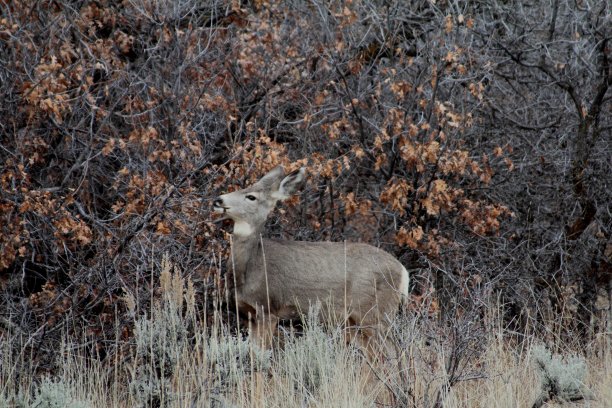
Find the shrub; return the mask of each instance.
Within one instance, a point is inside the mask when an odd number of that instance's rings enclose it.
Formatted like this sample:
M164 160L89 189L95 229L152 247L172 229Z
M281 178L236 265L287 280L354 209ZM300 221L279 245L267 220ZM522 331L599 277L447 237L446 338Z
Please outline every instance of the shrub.
M577 356L572 356L563 361L559 355L553 355L545 346L537 345L532 350L532 355L536 368L540 375L541 381L542 393L534 405L534 407L538 407L542 405L547 401L551 399L557 398L563 401L574 401L583 399L588 395L588 391L584 387L584 380L587 370L586 363L583 357Z
M131 371L130 392L137 407L165 407L176 401L180 405L185 397L176 390L176 382L185 381L185 377L190 375L197 378L197 382L204 388L202 395L196 397L199 403L216 404L224 400L223 395L245 379L248 373L269 368L270 352L252 347L248 341L229 334L216 327L209 331L205 323L196 320L193 285L188 281L186 286L178 270L164 257L160 276L161 300L154 303L149 316L145 315L136 320L134 332L135 344L135 364Z
M93 408L93 405L89 402L75 398L75 390L70 383L60 380L55 380L46 376L37 388L34 401L31 406L34 408Z

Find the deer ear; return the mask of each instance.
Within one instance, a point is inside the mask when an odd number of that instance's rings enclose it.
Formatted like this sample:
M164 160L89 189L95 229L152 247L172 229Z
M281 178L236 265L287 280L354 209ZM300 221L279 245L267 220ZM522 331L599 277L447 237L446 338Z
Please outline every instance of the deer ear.
M273 193L273 197L279 200L283 200L289 197L295 193L302 182L305 178L305 168L303 167L286 176L280 183L279 187L277 191Z
M258 186L266 191L276 191L281 181L285 174L282 166L277 166L261 178L258 182L253 185Z
M265 183L272 184L279 181L285 175L284 170L282 166L278 166L276 167L270 171L259 180L259 182Z

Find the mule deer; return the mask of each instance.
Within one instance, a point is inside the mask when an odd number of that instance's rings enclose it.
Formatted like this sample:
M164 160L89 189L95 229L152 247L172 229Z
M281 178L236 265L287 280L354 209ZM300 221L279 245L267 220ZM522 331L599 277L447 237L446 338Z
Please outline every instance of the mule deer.
M279 320L298 318L301 312L307 311L310 305L318 301L322 302L324 309L322 315L344 323L351 332L351 336L357 335L357 340L367 345L374 334L387 327L388 318L395 314L403 297L407 296L408 286L408 273L399 261L387 252L363 243L309 242L269 239L261 238L266 219L277 203L293 194L305 177L305 169L301 168L285 176L283 167L277 167L248 188L222 195L214 200L214 211L223 214L222 219L231 219L234 223L232 238L232 256L230 264L234 271L236 304L241 313L254 317L251 333L267 347L266 335L275 332Z

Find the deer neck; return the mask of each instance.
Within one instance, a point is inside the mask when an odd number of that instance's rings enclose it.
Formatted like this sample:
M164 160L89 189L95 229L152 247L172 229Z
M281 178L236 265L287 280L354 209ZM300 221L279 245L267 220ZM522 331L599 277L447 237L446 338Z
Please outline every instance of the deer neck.
M257 259L261 257L261 234L263 226L256 228L248 224L241 222L237 222L234 226L234 231L232 235L232 249L230 267L232 268L235 278L236 288L239 289L246 283L247 278L247 274L255 272L253 267L249 273L249 266L255 263Z

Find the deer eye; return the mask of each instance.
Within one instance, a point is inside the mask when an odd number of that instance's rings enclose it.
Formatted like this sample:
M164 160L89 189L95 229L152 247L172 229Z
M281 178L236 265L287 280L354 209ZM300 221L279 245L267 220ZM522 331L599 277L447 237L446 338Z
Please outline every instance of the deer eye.
M253 195L249 194L250 195L246 195L246 199L250 200L251 201L255 201L256 199L257 198Z

